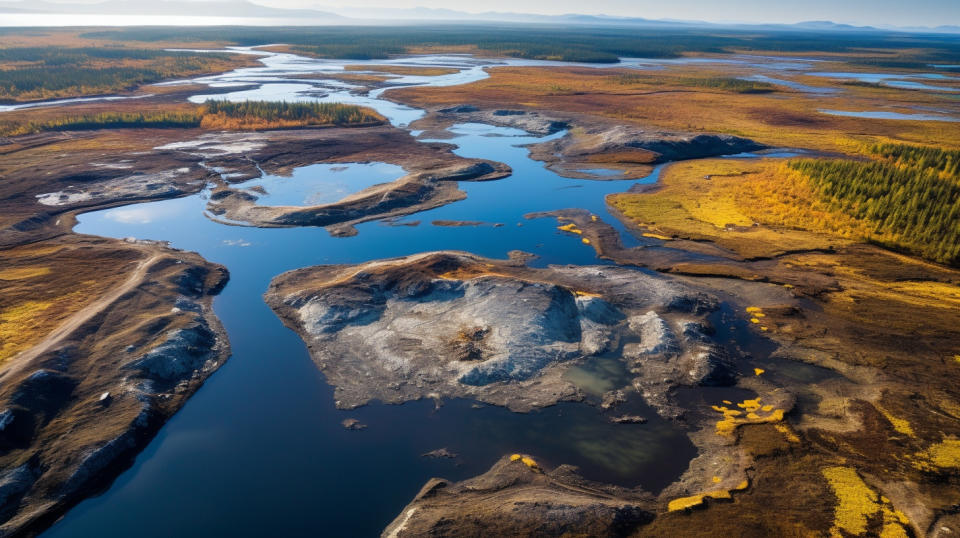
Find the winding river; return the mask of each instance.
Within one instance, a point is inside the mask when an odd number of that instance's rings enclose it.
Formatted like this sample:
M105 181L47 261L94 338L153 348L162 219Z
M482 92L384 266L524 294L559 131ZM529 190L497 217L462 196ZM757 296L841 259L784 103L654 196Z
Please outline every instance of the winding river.
M322 228L266 229L221 225L203 216L208 193L87 213L79 216L78 233L169 241L173 247L194 251L229 268L232 278L214 305L230 336L234 355L202 387L104 494L81 502L44 536L376 536L431 476L457 480L480 474L507 452L530 452L549 465L577 464L587 478L658 491L683 473L696 451L680 426L660 419L639 401L623 409L651 419L644 425L611 425L594 407L570 402L523 415L466 401L416 402L395 406L375 403L352 411L335 410L332 390L311 362L303 342L282 324L261 298L271 279L284 271L317 264L354 263L433 250L459 249L502 259L513 249L537 254L532 265L604 263L578 238L557 231L555 219L524 219L527 213L577 207L589 210L619 229L627 244L639 244L606 209L604 195L625 190L635 182L655 182L659 170L642 180L597 181L562 178L530 158L525 145L545 140L518 130L479 124L461 124L450 129L459 155L502 161L513 168L513 176L499 181L460 184L469 196L465 200L389 223L372 222L359 225L357 237L333 238ZM406 126L424 112L382 99L382 91L359 93L345 83L321 76L358 62L315 60L284 53L263 56L263 66L198 80L214 87L237 87L223 96L229 99L311 100L348 102L372 106L398 126ZM348 179L374 174L383 181L401 173L393 166L373 164L304 167L293 174L303 185L291 185L291 180L270 175L252 182L277 197L326 196L331 186L357 190ZM431 56L372 63L454 66L459 72L438 77L400 77L395 84L459 84L485 77L484 66L505 63L457 56ZM625 372L610 364L592 364L573 371L570 377L589 393L597 395L623 381ZM484 226L434 227L432 220L483 221ZM459 456L432 460L421 455L443 447ZM363 431L348 431L340 423L352 417L369 426Z

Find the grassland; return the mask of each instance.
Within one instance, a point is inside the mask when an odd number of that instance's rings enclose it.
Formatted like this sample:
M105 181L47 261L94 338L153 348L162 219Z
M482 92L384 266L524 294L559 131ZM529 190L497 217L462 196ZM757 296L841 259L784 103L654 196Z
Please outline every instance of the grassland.
M125 273L133 267L137 260L135 252L118 252L111 263L115 269L106 274L102 271L104 259L78 257L78 252L69 248L26 246L3 251L5 269L0 272L0 366L18 353L39 341L69 316L95 300L123 280ZM70 267L70 271L64 271L63 267Z
M627 218L661 236L713 241L746 257L768 256L791 250L823 249L855 241L876 243L900 251L912 253L932 261L957 265L960 239L960 179L950 151L900 145L883 145L870 148L881 160L868 162L832 159L798 159L785 163L772 160L754 161L708 160L673 164L661 177L662 190L644 194L625 193L611 196L608 201Z
M489 69L490 78L462 86L423 88L402 88L390 91L391 98L422 107L450 106L465 103L491 108L523 107L544 112L586 114L608 122L633 124L649 128L695 132L720 133L746 137L770 146L807 148L825 151L858 154L871 144L896 141L960 149L960 131L954 123L905 120L879 120L826 115L818 111L822 108L849 110L871 110L888 106L892 100L909 112L909 107L943 107L952 110L956 105L950 96L885 88L845 87L843 94L828 97L781 88L769 93L741 93L737 87L709 86L696 81L741 78L739 71L684 65L653 71L645 71L575 67L505 67ZM832 83L819 77L801 77L798 82L828 86Z
M767 82L755 81L732 77L723 77L719 76L708 78L686 77L666 77L660 78L652 77L648 74L644 75L636 74L622 74L616 76L614 81L624 86L656 86L671 85L685 87L711 89L744 94L769 93L776 91L776 87L772 84Z

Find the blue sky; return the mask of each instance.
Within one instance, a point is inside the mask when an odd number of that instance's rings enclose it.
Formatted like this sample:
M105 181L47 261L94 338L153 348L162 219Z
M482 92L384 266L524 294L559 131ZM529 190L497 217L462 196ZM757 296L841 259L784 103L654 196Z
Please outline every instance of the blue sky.
M325 0L324 4L331 6L370 7L417 7L444 8L465 11L501 11L556 14L569 13L597 13L658 19L669 18L691 20L752 22L794 22L814 20L826 20L864 25L894 25L898 26L921 25L960 25L960 0L707 0L592 0L588 2L581 0L487 0L473 3L445 0L357 0L347 1ZM321 7L309 0L256 0L261 3L287 7Z
M477 13L487 11L550 14L600 14L658 19L698 20L715 22L780 23L823 20L860 25L893 26L960 26L960 0L589 0L485 0L474 2L447 0L247 0L254 3L276 7L324 9L338 11L342 7L353 16L378 16L374 13L364 13L365 8L402 8L425 7ZM97 3L105 0L48 0L55 2ZM151 2L156 0L121 0L137 4ZM25 5L31 0L18 0Z

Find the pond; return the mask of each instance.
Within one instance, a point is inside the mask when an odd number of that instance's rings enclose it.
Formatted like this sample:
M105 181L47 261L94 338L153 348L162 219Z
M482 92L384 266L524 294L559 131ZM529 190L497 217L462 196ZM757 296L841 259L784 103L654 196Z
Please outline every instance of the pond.
M427 251L455 249L501 259L514 249L536 254L531 265L610 263L597 258L592 247L558 230L555 218L526 220L527 213L572 208L586 209L617 229L626 245L659 244L656 240L635 237L606 209L605 195L657 180L661 166L645 179L601 181L563 178L531 158L525 146L560 136L536 137L523 131L481 124L460 124L449 129L458 155L502 161L514 171L504 180L459 184L467 199L395 221L362 223L355 238L334 238L321 228L266 229L219 224L203 216L209 193L109 209L79 215L75 232L105 236L161 240L229 267L232 279L213 304L230 337L233 355L160 431L149 445L103 495L83 501L45 534L51 537L377 535L434 475L458 481L481 473L506 453L530 452L547 465L576 464L588 478L657 492L683 474L696 451L680 424L664 420L636 397L622 409L648 418L647 424L612 424L593 406L570 402L523 415L462 400L387 405L376 403L350 411L336 410L332 390L311 361L302 340L282 324L261 298L272 278L285 271L318 264L357 263ZM294 83L282 80L291 73L319 75L356 63L302 58L285 53L264 56L264 66L201 79L208 84L254 83L226 97L232 99L323 100L354 102L374 107L397 125L406 125L424 112L385 100L380 95L347 90L321 77ZM264 204L310 203L332 199L403 174L398 167L381 163L315 164L294 170L291 177L267 176L235 185L265 190ZM588 361L567 377L591 395L624 382L626 374L616 360ZM458 62L470 73L486 61L446 57L424 60L446 65ZM478 221L502 226L443 227L425 224L437 220ZM368 425L363 431L347 431L340 423L350 417ZM459 455L455 458L425 458L423 454L443 448ZM441 76L423 84L449 82Z
M164 240L229 267L232 278L214 305L230 336L234 355L182 408L105 494L82 502L45 534L49 536L151 536L376 535L433 475L456 480L480 474L507 452L535 453L545 464L575 463L592 479L657 491L679 477L696 451L681 427L661 419L640 400L628 403L629 410L650 419L646 424L612 425L592 406L569 403L523 415L466 401L449 401L438 409L431 401L394 406L376 403L351 411L335 410L332 391L310 360L304 343L267 308L261 297L271 279L284 271L322 263L354 263L433 250L455 249L503 259L514 248L539 255L533 265L603 263L590 246L557 230L555 219L525 220L526 213L576 207L587 209L618 228L632 244L639 244L607 210L603 196L658 177L626 181L594 181L562 178L530 158L525 145L546 140L519 130L465 123L450 129L459 155L500 160L514 169L507 180L460 184L469 196L463 201L407 217L403 221L464 220L501 223L505 226L450 227L374 222L359 225L357 237L334 238L321 228L266 229L222 225L203 217L208 192L187 197L114 208L80 215L76 232L106 236ZM312 165L295 170L290 178L268 176L235 185L239 188L261 187L268 193L262 203L302 203L333 198L403 174L397 166L369 163ZM302 85L268 82L242 95L253 98L293 98L305 91ZM578 378L586 387L603 383L605 373L585 368ZM460 455L454 459L433 459L420 456L442 447ZM364 431L347 431L340 423L354 417L368 426Z

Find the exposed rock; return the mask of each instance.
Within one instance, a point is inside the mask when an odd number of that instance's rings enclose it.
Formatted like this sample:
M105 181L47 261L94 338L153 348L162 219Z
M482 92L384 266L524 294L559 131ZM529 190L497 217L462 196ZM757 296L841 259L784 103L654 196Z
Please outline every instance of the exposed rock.
M37 477L38 472L29 462L4 472L0 477L0 521L6 521L17 509L25 493L31 488Z
M353 418L349 418L342 421L341 423L344 428L349 430L356 431L362 430L367 428L367 425L362 423L358 420Z
M646 130L635 126L580 122L578 133L536 145L533 149L536 158L550 162L556 160L544 158L550 155L560 156L565 164L561 169L596 161L605 154L617 154L637 164L654 164L673 161L727 155L760 150L766 147L751 140L729 135L684 133Z
M127 368L136 370L143 376L158 383L169 386L187 379L197 371L202 371L206 362L211 358L216 340L216 335L201 321L187 328L171 331L166 337L164 342L129 364Z
M644 424L648 420L641 416L635 415L622 415L618 416L609 418L611 422L619 424Z
M455 459L459 455L450 451L446 448L441 448L436 450L435 450L422 454L422 457L437 459Z
M689 320L706 323L688 312L694 302L701 313L713 310L717 301L670 279L616 267L555 267L533 270L516 261L490 260L462 253L438 252L353 266L318 266L281 275L271 285L265 299L286 322L304 337L318 366L333 386L339 408L353 408L374 399L394 403L423 398L467 397L521 411L580 397L578 389L563 378L563 372L578 360L609 353L623 355L643 392L658 396L655 403L663 415L676 416L667 394L674 386L699 384L717 364L704 359L713 344L688 337L675 336ZM678 312L673 304L685 306Z
M392 182L375 185L351 194L336 202L310 206L259 206L256 194L232 188L225 180L211 193L206 213L211 219L228 224L265 227L324 226L334 235L344 237L356 234L355 224L371 220L398 217L441 206L464 198L465 194L457 188L457 181L484 181L504 178L511 173L510 168L502 163L460 157L452 153L453 145L417 142L408 132L398 129L383 127L351 131L351 136L345 137L341 131L320 132L299 142L305 146L304 150L322 154L315 162L352 162L373 160L398 164L408 173ZM285 173L290 167L285 164L288 159L261 145L256 151L260 164L276 173ZM274 158L280 162L279 170L270 165ZM227 159L226 165L236 166L232 159Z
M567 129L569 125L566 120L547 116L535 111L497 109L499 110L483 110L471 105L462 105L435 110L427 120L431 124L447 125L457 123L481 123L498 126L516 128L538 135L547 135Z
M486 474L456 483L434 478L428 481L415 498L381 534L385 537L398 537L443 535L478 536L494 534L502 536L549 536L572 535L599 536L629 536L654 519L652 498L645 492L595 484L582 479L571 467L565 466L546 472L529 456L504 456Z
M114 298L90 305L89 318L80 317L68 332L21 355L0 372L0 470L0 535L34 535L83 498L105 487L132 462L133 456L146 445L163 422L173 414L229 354L226 336L212 312L212 295L223 286L227 271L192 254L169 249L155 243L122 241L88 237L66 236L45 243L70 259L57 258L60 270L81 279L89 278L89 266L107 266L111 271L129 272L129 279Z
M627 401L626 394L621 390L612 390L614 391L609 391L603 394L601 402L601 409L611 409Z

